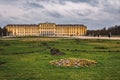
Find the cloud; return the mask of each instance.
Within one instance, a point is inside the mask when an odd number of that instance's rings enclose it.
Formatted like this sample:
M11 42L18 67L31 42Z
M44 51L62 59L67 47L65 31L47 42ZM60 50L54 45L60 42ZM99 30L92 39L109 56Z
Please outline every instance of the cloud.
M46 21L50 22L61 23L67 23L65 24L73 23L84 24L88 26L88 29L96 29L105 27L116 24L120 25L120 17L119 19L120 13L120 0L0 0L0 22L1 20L0 25L2 26L6 25L9 23L37 23L35 24L42 22L46 22Z
M32 2L28 0L27 2L26 0L26 3L27 7L34 8L44 8L44 7L36 2Z

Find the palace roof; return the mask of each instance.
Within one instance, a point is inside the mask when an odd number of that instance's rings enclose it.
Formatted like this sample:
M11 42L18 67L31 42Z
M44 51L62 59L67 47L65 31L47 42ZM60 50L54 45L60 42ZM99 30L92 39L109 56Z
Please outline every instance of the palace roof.
M9 24L6 26L37 26L39 25L33 24Z
M31 26L29 27L35 26L39 26L41 24L54 24L59 27L64 26L62 27L66 27L71 26L71 27L78 26L82 26L87 27L85 25L81 24L61 24L49 23L42 23L38 24L9 24L5 26L24 26L28 27Z
M82 24L58 24L55 26L85 26Z

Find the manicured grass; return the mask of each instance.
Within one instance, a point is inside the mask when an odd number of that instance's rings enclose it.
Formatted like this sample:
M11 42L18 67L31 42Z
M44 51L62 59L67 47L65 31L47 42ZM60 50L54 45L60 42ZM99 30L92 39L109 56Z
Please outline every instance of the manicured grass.
M25 39L19 38L15 39L7 40L0 40L0 80L120 80L120 41L118 40L90 40L70 39L60 39L52 38L46 39L48 38L36 39L36 40L33 38L23 38ZM99 63L95 66L87 67L81 67L77 68L73 67L63 67L53 66L49 64L49 61L54 60L62 59L63 58L84 58L97 61ZM65 53L65 55L58 56L54 56L50 55L50 48L56 48Z

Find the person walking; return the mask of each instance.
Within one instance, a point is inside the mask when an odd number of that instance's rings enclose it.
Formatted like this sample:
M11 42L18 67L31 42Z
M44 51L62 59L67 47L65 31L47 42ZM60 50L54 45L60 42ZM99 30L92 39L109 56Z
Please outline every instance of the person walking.
M111 35L111 32L109 32L108 36L110 39Z

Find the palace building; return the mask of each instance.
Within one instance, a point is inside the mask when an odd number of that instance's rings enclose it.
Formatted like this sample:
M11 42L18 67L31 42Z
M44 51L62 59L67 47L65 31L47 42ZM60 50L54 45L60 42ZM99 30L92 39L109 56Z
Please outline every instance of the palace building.
M86 35L87 27L85 25L77 24L62 24L48 23L41 23L37 25L35 24L9 24L6 26L5 27L7 30L7 35L10 36L81 36Z

